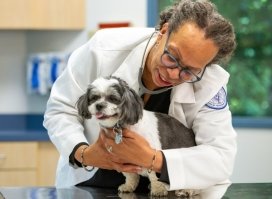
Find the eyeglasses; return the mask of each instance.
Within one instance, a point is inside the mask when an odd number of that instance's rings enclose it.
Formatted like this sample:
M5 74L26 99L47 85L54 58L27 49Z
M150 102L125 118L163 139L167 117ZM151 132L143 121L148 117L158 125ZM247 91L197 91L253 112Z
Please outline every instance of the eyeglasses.
M163 53L161 56L161 62L165 67L173 69L176 68L180 68L179 76L181 80L188 83L192 83L197 82L201 80L206 69L206 65L204 68L205 69L197 69L199 68L190 69L187 67L181 66L179 62L177 60L169 51L166 46L167 46L168 40L170 34L169 34L165 45Z

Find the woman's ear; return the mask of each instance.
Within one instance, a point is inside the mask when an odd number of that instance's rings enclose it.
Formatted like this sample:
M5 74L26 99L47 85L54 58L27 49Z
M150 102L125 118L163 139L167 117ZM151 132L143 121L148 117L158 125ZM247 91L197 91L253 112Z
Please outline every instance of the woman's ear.
M166 24L163 24L162 28L160 29L158 35L156 43L157 41L157 43L160 42L160 41L163 37L164 34L167 33L168 29L168 23L164 23Z
M168 32L168 28L169 24L168 23L164 23L161 29L160 30L160 35L162 35Z

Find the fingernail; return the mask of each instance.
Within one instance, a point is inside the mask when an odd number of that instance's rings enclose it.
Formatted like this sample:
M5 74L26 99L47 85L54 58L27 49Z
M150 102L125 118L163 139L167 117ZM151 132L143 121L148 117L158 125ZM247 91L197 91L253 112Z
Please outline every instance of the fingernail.
M139 172L142 171L142 167L138 167L135 169Z

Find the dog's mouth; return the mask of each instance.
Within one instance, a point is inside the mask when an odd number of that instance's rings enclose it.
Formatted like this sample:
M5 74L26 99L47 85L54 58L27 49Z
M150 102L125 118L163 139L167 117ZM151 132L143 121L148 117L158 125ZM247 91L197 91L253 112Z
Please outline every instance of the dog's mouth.
M96 119L101 120L109 119L109 118L117 116L117 113L116 113L112 115L107 115L101 112L97 112L96 115L95 113Z

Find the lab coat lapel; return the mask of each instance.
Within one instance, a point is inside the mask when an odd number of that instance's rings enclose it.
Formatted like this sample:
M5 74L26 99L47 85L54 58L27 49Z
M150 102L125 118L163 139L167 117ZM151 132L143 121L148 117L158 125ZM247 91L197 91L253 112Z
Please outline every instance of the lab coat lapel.
M169 109L169 114L177 119L189 128L191 128L194 118L198 111L214 97L220 89L226 85L228 81L229 75L224 69L217 65L212 65L207 68L202 80L198 82L192 84L188 83L184 83L172 89L171 103Z
M221 67L219 65L213 64L207 68L203 77L201 81L194 84L194 88L196 100L200 107L201 106L202 106L209 102L218 92L222 87L226 86L227 83L229 78L229 74Z
M171 101L169 109L169 115L173 116L174 117L186 126L188 127L185 114L182 105L182 103L195 103L195 99L193 85L188 83L184 83L177 86L172 89L171 97Z

